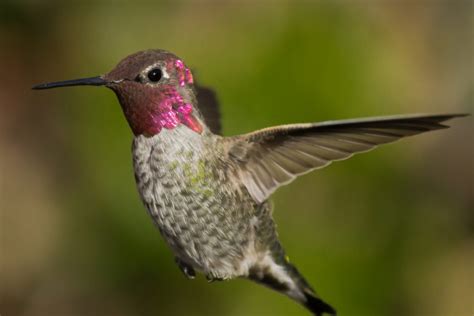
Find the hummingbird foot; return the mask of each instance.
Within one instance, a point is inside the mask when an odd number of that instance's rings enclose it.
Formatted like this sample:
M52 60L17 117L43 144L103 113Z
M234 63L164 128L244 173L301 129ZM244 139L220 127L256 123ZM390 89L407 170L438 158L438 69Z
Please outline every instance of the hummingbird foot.
M192 266L184 262L178 258L175 258L175 260L179 268L185 276L185 277L189 279L193 279L196 277L196 273Z
M205 274L207 281L210 283L217 281L225 281L231 279L232 279L232 275L227 274L222 271L217 270L213 270L211 271L206 271Z

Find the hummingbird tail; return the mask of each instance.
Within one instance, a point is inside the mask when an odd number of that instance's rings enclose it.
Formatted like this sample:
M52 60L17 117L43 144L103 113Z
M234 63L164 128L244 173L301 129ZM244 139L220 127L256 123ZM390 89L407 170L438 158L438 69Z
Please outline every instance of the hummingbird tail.
M304 306L316 316L322 316L323 314L336 315L335 309L317 296L314 291L308 283L295 267L286 260L283 261L279 260L279 264L272 260L271 263L267 262L253 268L249 276L250 279L288 296Z
M305 297L307 302L303 303L305 307L317 316L322 316L324 312L330 315L336 315L336 312L334 308L322 300L320 298L316 297L314 293L306 292L304 292Z
M332 315L336 315L336 310L317 296L312 288L297 269L297 268L286 260L284 265L286 270L296 286L297 292L297 297L291 297L296 299L315 315L317 316L321 316L325 313ZM302 295L304 298L304 300L299 299Z

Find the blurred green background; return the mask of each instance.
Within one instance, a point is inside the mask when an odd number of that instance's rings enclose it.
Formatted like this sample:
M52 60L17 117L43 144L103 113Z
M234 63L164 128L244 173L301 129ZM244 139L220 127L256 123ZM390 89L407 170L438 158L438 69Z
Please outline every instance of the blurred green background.
M472 112L474 92L473 77L473 1L293 1L149 2L5 1L0 2L0 169L1 249L0 258L0 312L3 316L82 315L309 315L302 307L272 291L244 280L208 284L203 277L188 282L183 276L140 202L134 183L130 153L131 133L112 92L102 88L75 88L38 92L29 89L35 83L104 74L126 55L146 48L163 48L176 53L192 66L200 83L215 87L222 105L224 132L227 136L277 124L393 114L455 112ZM472 315L474 308L473 118L452 120L450 129L410 138L305 176L274 194L275 215L282 241L292 260L324 299L336 307L341 315Z

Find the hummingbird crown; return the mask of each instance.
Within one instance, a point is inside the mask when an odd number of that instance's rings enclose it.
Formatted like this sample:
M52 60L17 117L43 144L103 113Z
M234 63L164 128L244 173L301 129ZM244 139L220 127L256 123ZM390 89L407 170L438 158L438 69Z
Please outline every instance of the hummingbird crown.
M173 54L163 50L146 50L131 55L120 61L116 67L103 77L107 86L113 90L118 97L125 115L135 135L153 136L163 129L172 129L183 124L199 134L203 131L203 125L198 113L194 108L196 97L193 87L194 81L191 71L186 66L183 61Z

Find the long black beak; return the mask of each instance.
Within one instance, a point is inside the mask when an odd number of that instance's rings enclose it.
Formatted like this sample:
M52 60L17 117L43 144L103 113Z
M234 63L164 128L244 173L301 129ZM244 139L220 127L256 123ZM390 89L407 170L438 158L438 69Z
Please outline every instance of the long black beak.
M97 77L93 77L78 79L62 81L58 82L46 83L33 86L32 89L47 89L61 87L63 87L85 85L99 86L107 84L107 81L102 78L103 77L98 76Z

